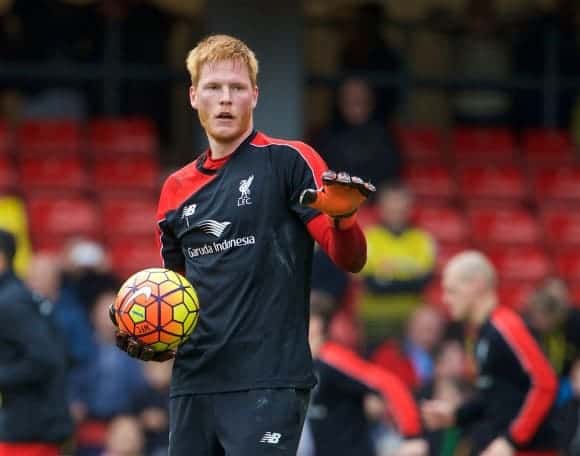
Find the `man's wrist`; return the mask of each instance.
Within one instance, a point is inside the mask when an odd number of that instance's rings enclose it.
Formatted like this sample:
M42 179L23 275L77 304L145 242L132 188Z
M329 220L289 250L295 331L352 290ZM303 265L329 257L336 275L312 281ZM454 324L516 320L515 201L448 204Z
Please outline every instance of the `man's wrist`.
M335 229L342 230L347 230L353 227L356 223L356 210L350 214L342 216L329 216L332 220L333 226Z

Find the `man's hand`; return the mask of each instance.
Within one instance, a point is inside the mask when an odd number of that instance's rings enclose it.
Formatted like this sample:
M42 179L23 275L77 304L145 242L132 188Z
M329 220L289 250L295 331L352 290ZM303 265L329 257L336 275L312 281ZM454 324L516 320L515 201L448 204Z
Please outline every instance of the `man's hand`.
M514 456L515 452L514 448L506 438L502 437L498 437L491 442L491 443L481 454L481 456Z
M429 453L429 448L428 444L424 439L420 438L414 438L403 442L399 448L395 452L395 456L427 456Z
M430 430L436 430L453 426L455 423L455 409L453 405L443 400L429 400L424 402L421 407L421 413L426 426Z
M309 189L304 190L300 197L300 204L314 208L326 214L335 220L335 227L344 229L348 228L354 224L357 210L370 194L376 191L374 186L358 177L352 176L345 172L336 172L329 170L322 174L323 187L319 190Z
M137 338L119 330L116 318L114 306L112 304L109 308L109 316L116 329L115 332L115 339L117 347L128 354L130 356L145 361L150 361L163 362L168 360L174 358L176 354L174 350L168 350L161 352L156 352L150 347L140 342Z

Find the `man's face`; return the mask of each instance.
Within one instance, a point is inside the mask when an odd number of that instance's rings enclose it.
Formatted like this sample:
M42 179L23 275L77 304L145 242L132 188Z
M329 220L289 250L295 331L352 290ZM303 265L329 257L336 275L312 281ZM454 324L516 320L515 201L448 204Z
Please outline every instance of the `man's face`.
M208 136L218 142L228 142L235 141L249 129L252 123L252 114L257 102L258 90L252 84L247 66L242 61L229 59L216 62L207 63L202 65L197 86L190 87L190 99L192 107L197 110L200 121Z
M383 222L395 229L400 229L407 225L411 216L412 202L413 204L412 197L407 191L401 190L389 190L381 193L379 202L380 206L380 212Z
M462 321L467 319L473 302L477 294L477 282L473 279L467 280L456 270L447 268L444 272L442 280L443 290L443 302L448 308L453 320Z

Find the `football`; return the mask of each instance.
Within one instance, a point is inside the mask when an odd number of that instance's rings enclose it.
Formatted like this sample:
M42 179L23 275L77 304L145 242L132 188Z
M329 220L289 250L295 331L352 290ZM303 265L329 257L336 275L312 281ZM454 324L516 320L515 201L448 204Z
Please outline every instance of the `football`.
M164 351L170 349L175 349L187 339L197 324L199 312L199 303L196 291L186 278L176 272L162 268L150 268L139 271L128 278L118 291L114 306L119 329L135 337L156 351Z

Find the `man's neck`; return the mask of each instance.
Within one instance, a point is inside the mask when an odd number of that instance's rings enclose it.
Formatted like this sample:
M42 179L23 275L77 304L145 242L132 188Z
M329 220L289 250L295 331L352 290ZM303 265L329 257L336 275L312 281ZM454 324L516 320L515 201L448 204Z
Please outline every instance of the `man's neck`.
M215 139L208 135L208 139L210 150L210 159L217 160L223 158L233 153L240 145L251 133L253 130L253 124L250 124L249 128L242 134L234 140L226 142L216 141Z
M481 298L478 303L471 315L470 324L476 327L479 327L483 325L495 308L497 304L497 294L490 292Z

